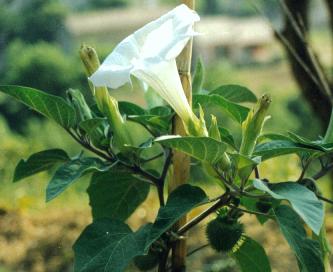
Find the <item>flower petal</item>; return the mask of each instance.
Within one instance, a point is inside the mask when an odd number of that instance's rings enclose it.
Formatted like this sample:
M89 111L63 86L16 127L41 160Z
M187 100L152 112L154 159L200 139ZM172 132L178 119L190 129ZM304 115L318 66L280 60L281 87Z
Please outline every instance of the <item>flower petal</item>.
M191 37L195 35L193 28L193 23L200 20L196 12L188 8L186 5L182 4L156 20L146 25L122 41L105 60L100 67L90 78L90 79L95 86L107 86L111 88L117 88L130 81L130 74L133 67L134 63L143 62L147 59L156 58L163 60L171 60L176 58L185 46Z
M177 7L153 22L149 23L137 31L133 34L141 49L141 54L144 58L148 58L158 56L164 59L169 60L178 56L189 40L195 33L193 30L193 23L200 20L200 18L196 12L188 8L186 5L182 4Z
M146 59L146 61L137 63L137 64L132 71L132 74L141 80L145 82L155 90L175 111L182 119L185 123L186 122L193 117L193 113L184 93L180 79L178 74L177 67L175 59L166 61L157 57L155 58Z

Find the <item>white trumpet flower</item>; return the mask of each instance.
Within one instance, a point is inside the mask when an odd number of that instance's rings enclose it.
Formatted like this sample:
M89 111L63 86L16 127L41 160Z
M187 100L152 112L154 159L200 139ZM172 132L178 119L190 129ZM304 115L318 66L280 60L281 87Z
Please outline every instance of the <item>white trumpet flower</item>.
M153 22L149 23L132 34L119 43L113 51L105 60L99 68L90 78L91 82L97 87L105 86L115 89L131 81L130 76L134 76L151 87L171 106L182 120L189 134L205 134L206 129L202 127L201 121L194 114L187 100L177 71L176 58L181 52L191 38L196 34L193 29L194 22L201 20L197 13L183 4L177 7Z

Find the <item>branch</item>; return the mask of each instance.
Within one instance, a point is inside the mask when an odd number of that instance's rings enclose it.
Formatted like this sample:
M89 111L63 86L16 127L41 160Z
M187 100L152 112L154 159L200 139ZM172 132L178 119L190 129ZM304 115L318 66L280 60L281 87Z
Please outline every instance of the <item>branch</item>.
M317 198L326 202L333 205L333 200L331 200L317 194L316 193Z
M315 180L317 180L324 176L332 169L333 169L333 163L331 163L327 165L323 168L317 173L312 177Z
M199 223L211 214L220 208L226 205L230 202L231 198L230 194L228 193L224 193L216 203L204 211L196 217L180 228L177 233L180 236L187 232L188 231L193 227Z
M113 163L117 161L117 159L113 158L83 141L76 136L72 131L68 130L66 130L71 136L75 141L88 150L104 159ZM152 185L153 185L157 186L159 179L145 171L138 166L132 166L128 165L121 161L118 161L121 165L135 173L137 173L143 177L144 177L146 181Z

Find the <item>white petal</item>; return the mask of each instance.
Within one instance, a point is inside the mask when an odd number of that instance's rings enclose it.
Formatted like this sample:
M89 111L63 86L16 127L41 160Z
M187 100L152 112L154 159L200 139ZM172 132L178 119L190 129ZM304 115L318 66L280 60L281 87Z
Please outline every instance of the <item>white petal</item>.
M158 56L164 59L169 59L176 58L180 53L190 38L194 35L193 26L194 22L201 20L196 12L188 8L186 5L182 4L156 20L144 26L133 34L141 49L141 54L144 58Z
M90 79L95 86L107 86L111 88L117 88L130 81L130 74L134 62L141 62L148 58L158 58L162 60L171 60L177 57L185 46L190 38L195 35L193 28L193 24L201 18L184 4L177 7L153 22L149 23L122 41L105 60L100 67L90 78Z
M141 80L145 82L155 90L175 111L182 119L185 123L193 117L193 113L184 93L180 79L178 74L177 67L175 59L166 61L159 58L151 58L146 60L143 62L139 62L132 71L132 74Z
M133 66L132 62L139 57L139 49L135 40L132 35L131 35L118 44L114 50L105 60L96 72L89 78L95 86L107 86L114 89L119 87L130 81L130 73Z

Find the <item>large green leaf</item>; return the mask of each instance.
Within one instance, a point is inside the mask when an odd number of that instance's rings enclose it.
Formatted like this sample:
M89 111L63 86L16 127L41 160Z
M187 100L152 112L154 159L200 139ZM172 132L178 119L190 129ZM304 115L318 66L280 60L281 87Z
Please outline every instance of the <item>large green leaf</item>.
M324 272L324 268L321 255L320 246L318 242L310 239L306 237L306 233L302 223L298 216L290 207L285 205L281 205L274 209L274 212L281 230L289 245L294 252L298 260L301 267L301 272Z
M30 107L34 110L49 118L53 120L62 126L66 128L70 128L74 126L76 122L76 114L74 108L69 105L63 98L45 93L41 91L32 88L16 86L4 86L0 86L0 91L9 95L15 98L24 104Z
M206 194L199 188L187 184L179 187L171 193L165 206L160 208L155 223L146 225L136 232L132 232L127 225L119 221L105 218L97 220L85 229L77 241L74 246L75 256L75 272L81 272L110 271L115 272L122 272L128 265L134 257L145 254L153 243L164 233L172 227L178 220L195 207L206 202L207 198Z
M92 208L92 212L94 219L107 217L113 219L126 220L134 211L146 198L149 192L150 185L135 177L130 174L130 173L120 170L115 167L109 171L104 173L96 172L92 177L90 185L87 190L90 200L90 205Z
M74 272L97 272L101 271L110 272L123 272L134 257L145 254L145 247L147 236L150 230L151 225L149 224L134 232L124 223L120 221L104 218L96 221L86 228L75 243L73 247L75 254Z
M188 184L180 186L170 194L166 204L164 207L161 207L158 213L157 218L152 227L146 245L146 250L155 241L165 232L169 229L181 218L190 211L197 206L206 202L208 198L204 191L198 187L195 187Z
M247 102L251 102L255 103L257 100L257 98L255 94L247 88L239 85L222 85L216 89L209 93L219 95L232 102L237 103Z
M257 145L255 149L254 154L256 156L260 156L262 159L262 161L272 158L284 155L291 154L298 154L303 152L312 153L318 152L318 150L295 143L291 141L283 140L276 140L268 142L267 142Z
M193 78L192 83L192 90L193 94L198 94L202 91L203 87L204 80L205 76L205 71L203 63L201 58L198 58L196 65L196 67Z
M216 140L208 137L192 137L170 136L163 136L154 140L163 145L185 153L197 159L202 161L206 161L213 164L219 161L223 154L227 150L227 145Z
M239 248L238 247L233 251L231 255L236 259L240 266L243 272L270 272L271 270L269 260L262 246L258 243L249 237L243 237L243 241Z
M281 183L269 184L255 178L253 185L258 189L265 192L269 193L273 198L278 199L284 199L289 201L295 210L314 232L318 235L322 226L324 218L324 210L323 203L318 199L314 193L307 188L295 182L285 182Z
M59 167L50 181L47 187L46 192L46 201L50 201L56 197L64 191L75 181L84 175L90 172L101 171L106 171L112 166L108 163L106 163L101 160L97 158L77 158L66 163Z
M70 159L66 152L60 149L51 149L36 153L32 155L26 160L21 160L18 164L15 169L14 175L13 182L16 182L20 180L33 175L47 170L59 163L68 161Z
M241 124L246 118L249 111L249 109L245 107L232 102L219 95L214 94L212 95L207 95L199 94L193 96L193 106L196 107L200 104L202 107L207 108L214 106L215 106L220 110L228 114L236 121Z

